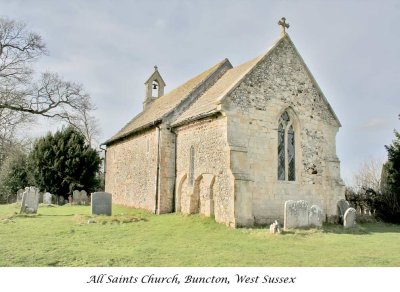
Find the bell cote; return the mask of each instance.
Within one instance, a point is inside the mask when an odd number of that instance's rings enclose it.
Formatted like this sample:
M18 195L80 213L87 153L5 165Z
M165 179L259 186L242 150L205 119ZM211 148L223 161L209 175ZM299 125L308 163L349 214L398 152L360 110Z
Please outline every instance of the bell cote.
M160 97L164 95L164 88L166 85L158 70L158 66L154 66L154 71L144 84L145 84L146 93L145 100L143 103L143 109L145 109L155 100Z

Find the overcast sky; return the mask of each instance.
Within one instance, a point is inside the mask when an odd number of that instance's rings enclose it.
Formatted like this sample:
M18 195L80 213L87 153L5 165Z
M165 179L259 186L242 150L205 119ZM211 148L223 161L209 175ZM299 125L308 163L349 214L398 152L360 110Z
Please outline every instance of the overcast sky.
M384 159L386 155L384 145L391 143L394 136L393 129L400 129L398 117L400 110L400 1L227 1L98 1L18 1L0 0L0 15L25 22L31 30L41 34L47 45L50 55L41 59L37 66L40 71L56 71L66 79L83 83L98 108L96 112L101 128L101 141L108 139L142 109L144 94L144 82L153 71L153 66L157 64L167 85L166 93L226 57L236 66L264 52L279 36L280 30L276 22L284 15L290 25L289 34L343 125L337 136L337 151L341 164L342 176L347 183L363 161L372 158ZM35 133L41 133L49 128L38 125Z

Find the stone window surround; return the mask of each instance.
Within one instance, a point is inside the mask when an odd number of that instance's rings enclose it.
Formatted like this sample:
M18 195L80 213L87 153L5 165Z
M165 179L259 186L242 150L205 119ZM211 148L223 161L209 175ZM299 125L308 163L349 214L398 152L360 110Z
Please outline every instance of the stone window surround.
M300 179L300 168L301 162L300 164L301 159L300 146L301 145L300 140L300 123L298 118L294 110L289 106L280 111L279 114L276 118L277 124L276 128L277 138L278 136L279 125L281 120L281 116L286 112L288 115L290 120L285 129L285 180L280 180L278 177L278 169L279 159L277 150L275 157L276 165L275 169L276 173L275 177L277 182L283 184L296 184ZM288 138L287 132L291 125L293 127L295 143L294 142L295 154L295 180L288 180L288 175L287 146L287 136ZM275 149L279 149L278 148L279 139L276 140L276 145Z

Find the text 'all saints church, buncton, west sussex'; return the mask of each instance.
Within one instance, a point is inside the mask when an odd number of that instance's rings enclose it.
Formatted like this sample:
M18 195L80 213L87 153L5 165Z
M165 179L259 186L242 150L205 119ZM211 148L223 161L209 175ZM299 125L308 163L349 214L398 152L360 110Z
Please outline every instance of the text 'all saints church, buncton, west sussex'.
M233 227L269 224L278 219L283 221L285 200L303 200L321 206L328 220L336 215L336 202L344 197L344 184L340 177L340 162L336 154L336 135L341 124L290 38L286 30L289 26L283 17L279 22L282 28L281 36L265 53L247 62L235 67L225 59L164 95L165 83L157 68L145 83L146 93L142 111L107 141L105 189L112 194L114 203L150 210L158 214L177 212L188 214L198 213L214 217L216 221Z

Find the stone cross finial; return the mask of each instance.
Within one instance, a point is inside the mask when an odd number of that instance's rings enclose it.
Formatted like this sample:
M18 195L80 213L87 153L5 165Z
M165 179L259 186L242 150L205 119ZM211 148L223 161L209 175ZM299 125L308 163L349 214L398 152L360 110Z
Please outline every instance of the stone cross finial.
M157 65L154 66L155 71L159 70L158 69Z
M290 25L287 22L286 24L286 19L287 18L283 17L279 20L278 25L282 26L282 33L284 34L286 33L286 29L289 28Z

